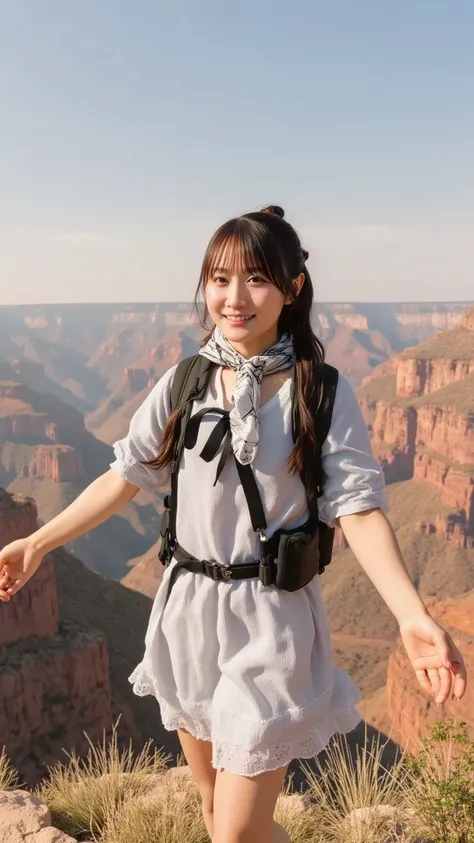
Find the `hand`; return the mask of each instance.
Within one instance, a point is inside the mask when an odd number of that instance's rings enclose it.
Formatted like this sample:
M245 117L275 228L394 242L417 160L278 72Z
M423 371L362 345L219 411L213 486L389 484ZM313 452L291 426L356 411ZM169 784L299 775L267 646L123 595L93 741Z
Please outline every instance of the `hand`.
M33 575L41 563L43 554L32 546L31 538L24 538L15 541L4 547L0 554L0 600L7 603Z
M421 687L433 697L438 705L442 705L451 696L457 700L461 699L465 692L467 683L466 669L462 655L447 632L432 618L428 615L424 615L417 618L408 620L400 624L400 633L408 656L414 669Z

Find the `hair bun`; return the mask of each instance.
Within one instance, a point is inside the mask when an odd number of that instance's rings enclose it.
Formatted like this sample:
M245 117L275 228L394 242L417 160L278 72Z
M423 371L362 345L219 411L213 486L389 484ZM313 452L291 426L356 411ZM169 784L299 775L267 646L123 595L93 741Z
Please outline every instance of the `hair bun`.
M284 219L284 210L281 206L275 205L271 205L265 207L261 209L261 213L272 214Z

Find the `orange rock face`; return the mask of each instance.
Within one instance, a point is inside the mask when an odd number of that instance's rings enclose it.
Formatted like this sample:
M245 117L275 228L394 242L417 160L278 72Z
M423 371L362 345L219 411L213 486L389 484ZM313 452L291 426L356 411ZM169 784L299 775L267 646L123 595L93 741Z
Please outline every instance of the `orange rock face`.
M385 472L388 482L414 478L436 488L443 504L452 512L434 512L432 520L419 526L421 532L439 534L463 549L474 545L474 311L469 311L463 318L458 328L435 336L417 348L407 350L393 360L390 366L384 365L375 370L373 377L366 380L360 391L360 404L371 433L373 448Z
M104 638L97 633L59 624L58 604L53 563L46 557L35 576L10 602L0 604L0 733L8 755L26 779L33 782L44 772L44 765L57 760L62 749L75 746L79 752L86 749L84 730L92 737L98 738L111 721L111 705L109 684L107 647ZM36 527L36 507L32 501L21 496L12 496L0 488L0 547L32 533Z
M85 475L82 455L74 447L62 445L63 446L40 446L36 453L35 467L31 467L33 472L36 467L36 476L51 479L57 482L70 482Z
M474 413L458 409L454 406L432 406L419 406L416 411L416 450L426 448L441 455L449 462L465 465L474 465ZM474 404L474 392L472 398Z
M394 729L393 737L403 744L409 744L424 734L427 724L435 722L442 716L449 719L465 721L474 733L474 698L470 687L462 701L447 700L442 713L434 702L419 687L414 673L401 643L389 658L386 693L388 713ZM431 608L432 615L444 626L449 629L455 641L460 648L467 665L468 675L472 676L474 671L474 592L457 601L446 601Z
M70 436L82 437L85 433L84 419L78 411L53 399L51 403L54 419L52 419L47 396L36 395L24 384L11 381L0 381L0 462L7 471L21 477L32 477L52 480L56 482L70 482L85 475L82 455L71 444L60 444L62 440L68 442Z
M400 360L397 370L397 396L418 396L428 394L462 379L474 371L474 360L460 361L449 359L432 360L428 359L420 359L415 356Z
M417 526L420 532L429 535L437 534L440 538L463 550L474 548L474 310L464 316L458 328L436 336L419 347L402 353L396 360L395 373L384 372L377 378L367 380L361 390L361 406L372 432L374 448L388 466L388 479L401 480L401 468L407 468L408 454L412 460L410 476L437 491L439 504L430 518ZM405 745L425 734L426 725L438 720L441 716L465 721L474 732L474 711L472 690L459 702L448 700L442 713L432 700L419 687L414 673L401 643L389 658L386 693L387 708L394 738ZM449 630L467 662L468 674L474 670L474 591L466 596L436 604L429 611Z

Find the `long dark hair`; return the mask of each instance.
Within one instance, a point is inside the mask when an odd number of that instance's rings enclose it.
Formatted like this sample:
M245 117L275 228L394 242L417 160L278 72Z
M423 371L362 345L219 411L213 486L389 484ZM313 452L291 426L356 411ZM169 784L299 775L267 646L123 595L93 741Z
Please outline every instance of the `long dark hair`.
M311 278L305 263L307 255L294 228L284 218L284 210L279 206L267 206L259 212L248 213L228 221L217 230L210 241L205 254L195 298L195 305L203 328L212 330L205 300L205 288L216 267L229 266L229 259L239 271L260 271L286 295L291 297L291 303L284 306L279 319L279 333L289 333L293 338L296 360L296 398L299 417L299 430L289 462L290 470L301 475L310 494L314 492L314 470L306 472L304 467L314 467L318 451L314 421L321 397L324 348L312 330L311 319L314 293ZM172 413L164 432L163 439L157 456L150 464L161 469L171 462L176 428L181 414L179 410ZM300 293L296 296L293 282L303 271L305 278ZM203 343L210 337L208 333Z

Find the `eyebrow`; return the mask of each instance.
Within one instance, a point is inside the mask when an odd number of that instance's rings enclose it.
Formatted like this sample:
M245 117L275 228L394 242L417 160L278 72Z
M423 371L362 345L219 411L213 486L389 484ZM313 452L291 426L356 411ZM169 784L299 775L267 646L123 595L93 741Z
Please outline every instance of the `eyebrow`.
M214 267L211 274L219 273L223 273L230 274L233 270L228 268L222 267ZM259 267L247 267L243 269L243 273L255 273L257 272L263 274L263 270Z

